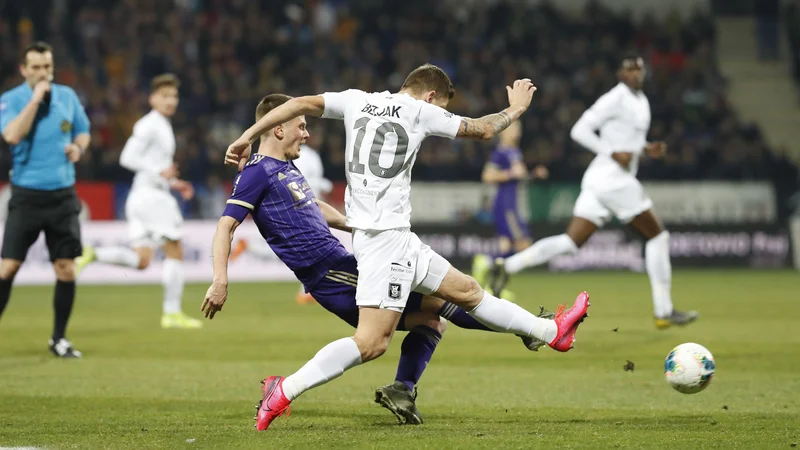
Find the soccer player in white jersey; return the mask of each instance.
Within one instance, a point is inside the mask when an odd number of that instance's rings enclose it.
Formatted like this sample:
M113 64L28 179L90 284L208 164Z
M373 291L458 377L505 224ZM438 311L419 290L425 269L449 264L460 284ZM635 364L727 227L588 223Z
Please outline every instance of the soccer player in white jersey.
M574 207L573 217L564 234L543 239L526 249L498 263L492 277L504 278L503 269L508 273L516 273L525 268L544 264L557 255L575 253L598 228L603 226L614 214L622 223L628 224L646 240L645 253L646 269L650 279L655 313L655 323L658 328L667 328L672 325L686 325L699 317L695 311L684 312L673 309L671 297L671 265L669 251L669 234L653 211L653 204L636 177L640 157L662 158L666 151L666 144L662 142L650 142L646 140L651 118L649 102L642 90L645 73L643 59L635 55L626 55L622 60L618 71L619 83L595 102L580 118L571 130L571 137L578 143L597 154L585 172L581 186L581 192Z
M324 166L321 158L316 150L305 144L300 146L300 157L293 162L303 175L315 197L324 200L331 191L333 186L332 182L324 176ZM267 261L278 261L279 259L265 241L261 240L250 241L244 238L238 240L231 252L230 260L234 261L246 253ZM301 284L295 298L298 304L310 304L315 303L313 296L305 291Z
M299 116L311 115L344 121L346 132L346 156L348 187L346 195L347 226L353 228L353 246L359 273L356 294L360 317L355 335L332 342L320 350L307 364L288 377L272 376L265 379L262 399L257 416L257 429L265 430L275 418L287 411L291 402L305 391L335 379L348 369L378 357L386 351L410 292L431 293L460 306L476 319L494 330L542 340L558 351L567 351L573 346L575 330L586 315L589 304L588 294L582 292L568 311L560 307L554 320L539 318L517 305L486 293L475 280L457 270L410 231L410 173L422 142L427 136L458 137L490 139L506 128L528 109L535 89L530 80L517 80L507 91L510 106L501 112L477 119L463 118L444 110L454 93L449 77L437 66L425 65L411 72L398 93L368 93L358 90L295 98L274 109L258 121L227 149L225 161L235 165L250 150L250 144L264 133ZM223 307L225 298L220 298L204 306L213 313Z
M136 173L132 188L125 203L131 247L105 247L84 249L83 256L77 259L76 271L82 271L89 263L98 262L143 270L147 268L152 260L155 248L161 246L165 255L162 280L164 292L161 324L162 328L200 328L203 322L189 317L182 312L181 305L184 286L184 276L182 264L183 254L181 239L183 218L178 203L169 190L175 190L186 200L193 198L194 190L189 182L179 179L174 159L176 143L170 119L175 114L179 101L178 93L179 81L173 74L163 74L152 79L149 102L153 109L136 123L120 157L120 165Z

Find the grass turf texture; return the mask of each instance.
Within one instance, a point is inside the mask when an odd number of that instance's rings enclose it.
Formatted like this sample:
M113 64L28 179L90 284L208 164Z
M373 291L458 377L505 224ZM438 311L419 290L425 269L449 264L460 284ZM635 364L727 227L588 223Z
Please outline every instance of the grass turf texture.
M532 354L513 336L449 328L419 386L419 405L427 424L417 427L399 427L390 413L371 402L374 389L393 380L402 334L397 335L387 355L297 399L291 418L279 418L268 432L258 434L251 425L262 377L293 372L327 342L351 333L351 329L316 305L295 305L296 284L242 284L232 286L226 309L199 331L160 330L159 323L161 289L155 286L81 286L69 336L84 355L84 361L59 361L47 354L46 343L51 327L51 288L17 287L0 325L0 446L42 446L52 448L662 448L786 448L800 440L800 304L797 293L800 276L792 272L729 271L676 272L673 296L678 307L699 309L702 319L692 327L654 330L647 276L633 273L529 274L511 280L520 303L534 312L540 303L553 310L558 302L571 302L580 290L588 289L592 297L591 316L578 333L576 349L564 355L547 349ZM717 360L717 374L707 390L693 396L672 391L663 378L663 358L673 346L690 340L708 346ZM184 308L196 317L206 286L191 285L184 296ZM636 363L633 373L622 369L628 359Z

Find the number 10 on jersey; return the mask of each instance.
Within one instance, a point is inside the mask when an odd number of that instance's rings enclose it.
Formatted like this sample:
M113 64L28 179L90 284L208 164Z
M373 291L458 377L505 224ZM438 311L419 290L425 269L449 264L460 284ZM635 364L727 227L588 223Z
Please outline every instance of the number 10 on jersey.
M370 172L374 175L381 178L393 178L403 169L409 141L407 132L401 125L391 122L384 122L376 128L374 137L370 147L368 163ZM362 117L355 122L354 129L358 131L354 144L352 159L346 164L350 173L365 174L365 165L359 162L361 149L366 132L367 127L371 120L369 117ZM388 168L380 165L379 160L384 148L387 133L393 133L398 137L392 163Z

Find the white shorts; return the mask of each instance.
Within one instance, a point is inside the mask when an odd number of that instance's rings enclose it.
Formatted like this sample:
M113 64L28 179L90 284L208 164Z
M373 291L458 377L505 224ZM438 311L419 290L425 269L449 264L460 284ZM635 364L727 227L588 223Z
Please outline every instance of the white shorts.
M157 247L163 244L165 240L176 241L180 240L182 233L183 218L177 201L169 192L157 190L132 190L127 199L125 208L130 240L133 247Z
M450 263L425 244L408 228L378 231L353 230L353 250L358 263L358 280L356 292L356 302L359 307L374 307L402 312L406 305L410 292L414 291L424 294L430 294L437 291L450 267Z
M600 228L611 219L612 214L623 223L628 223L637 216L653 207L653 203L638 180L634 180L619 188L611 190L600 190L583 187L573 209L573 215L590 221Z

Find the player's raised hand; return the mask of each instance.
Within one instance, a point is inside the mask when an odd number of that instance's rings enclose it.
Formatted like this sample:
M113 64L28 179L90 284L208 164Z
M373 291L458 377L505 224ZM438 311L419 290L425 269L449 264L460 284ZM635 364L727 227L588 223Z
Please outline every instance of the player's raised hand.
M228 291L227 288L227 284L213 283L206 292L205 298L200 309L204 312L205 317L211 320L217 312L221 311L224 304L227 298Z
M533 95L537 88L533 84L530 79L523 79L514 81L513 86L508 86L506 87L508 95L509 105L513 107L520 107L527 110L532 100Z
M250 140L243 137L241 137L230 145L227 150L225 156L225 164L238 165L241 159L246 152L249 156L250 150Z

